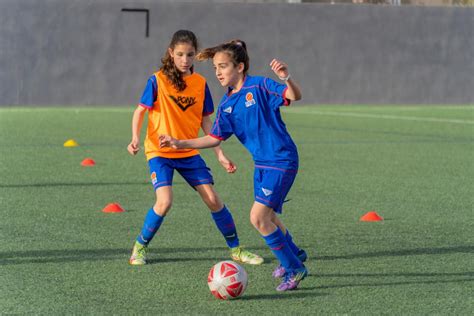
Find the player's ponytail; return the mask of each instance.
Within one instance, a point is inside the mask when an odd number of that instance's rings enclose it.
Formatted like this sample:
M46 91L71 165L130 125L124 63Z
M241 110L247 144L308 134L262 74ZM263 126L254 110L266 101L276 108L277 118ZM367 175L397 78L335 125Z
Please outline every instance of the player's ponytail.
M196 55L196 59L199 61L203 61L205 60L212 59L217 51L217 50L219 46L214 47L208 48L207 48L201 51Z
M183 74L178 70L174 63L173 59L169 53L168 48L165 55L161 60L162 65L160 69L166 76L170 82L178 91L182 91L186 88L186 84L183 78ZM176 45L180 43L187 43L193 46L197 52L198 48L198 44L197 39L194 33L188 30L180 30L175 32L170 43L168 47L173 50ZM194 66L191 67L191 73L194 69Z
M207 48L201 51L196 57L197 60L201 61L213 58L217 52L224 52L228 54L232 61L236 67L239 63L244 63L244 74L248 72L249 66L249 58L247 52L247 47L245 42L239 39L235 39L230 41L211 48Z

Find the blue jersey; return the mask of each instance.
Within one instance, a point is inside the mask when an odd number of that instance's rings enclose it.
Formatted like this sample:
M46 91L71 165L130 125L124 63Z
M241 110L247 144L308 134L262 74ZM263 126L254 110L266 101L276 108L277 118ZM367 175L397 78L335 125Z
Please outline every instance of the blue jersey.
M268 78L247 75L244 80L244 84L238 92L231 95L227 94L223 97L219 105L214 124L210 135L221 140L227 140L233 133L251 154L257 168L262 167L271 167L285 169L298 169L298 155L296 146L289 134L282 120L279 107L283 105L289 105L289 100L285 98L286 86Z

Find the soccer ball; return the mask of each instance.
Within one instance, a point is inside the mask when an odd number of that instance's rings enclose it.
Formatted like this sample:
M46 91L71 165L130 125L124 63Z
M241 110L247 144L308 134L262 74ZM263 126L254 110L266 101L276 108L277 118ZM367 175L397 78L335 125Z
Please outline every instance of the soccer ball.
M211 269L208 276L208 285L212 294L217 298L222 300L233 299L237 298L243 294L247 286L248 277L246 271L239 265L232 261L221 261L214 265Z

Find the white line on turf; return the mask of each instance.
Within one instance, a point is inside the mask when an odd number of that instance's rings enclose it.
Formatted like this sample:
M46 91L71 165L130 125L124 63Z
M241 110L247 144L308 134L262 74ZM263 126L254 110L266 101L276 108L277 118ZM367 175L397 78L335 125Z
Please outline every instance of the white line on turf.
M427 117L401 116L395 115L373 114L365 113L345 112L323 111L319 111L315 110L309 111L300 110L296 109L291 109L293 110L286 113L297 114L304 114L336 116L338 116L368 118L384 119L403 120L415 121L430 122L452 123L457 124L474 124L474 120L450 119L437 118Z

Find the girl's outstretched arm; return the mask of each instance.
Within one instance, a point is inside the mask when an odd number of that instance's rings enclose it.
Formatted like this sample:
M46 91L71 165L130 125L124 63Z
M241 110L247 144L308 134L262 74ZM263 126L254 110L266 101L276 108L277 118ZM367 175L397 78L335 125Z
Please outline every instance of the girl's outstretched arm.
M218 145L213 148L214 151L217 158L217 159L224 169L229 173L234 173L237 169L236 165L224 154L224 152L220 146ZM212 122L209 116L203 116L202 118L201 127L205 134L209 135L212 128Z
M199 138L184 140L179 140L172 137L168 135L159 135L160 145L161 148L166 147L170 147L174 149L181 149L186 148L201 149L214 147L218 146L221 142L221 140L215 138L208 135Z
M287 64L283 62L276 59L273 59L270 64L271 68L279 78L280 80L284 80L288 88L286 92L285 97L290 100L295 101L300 100L302 96L301 91L298 85L291 77L289 73L288 66Z

